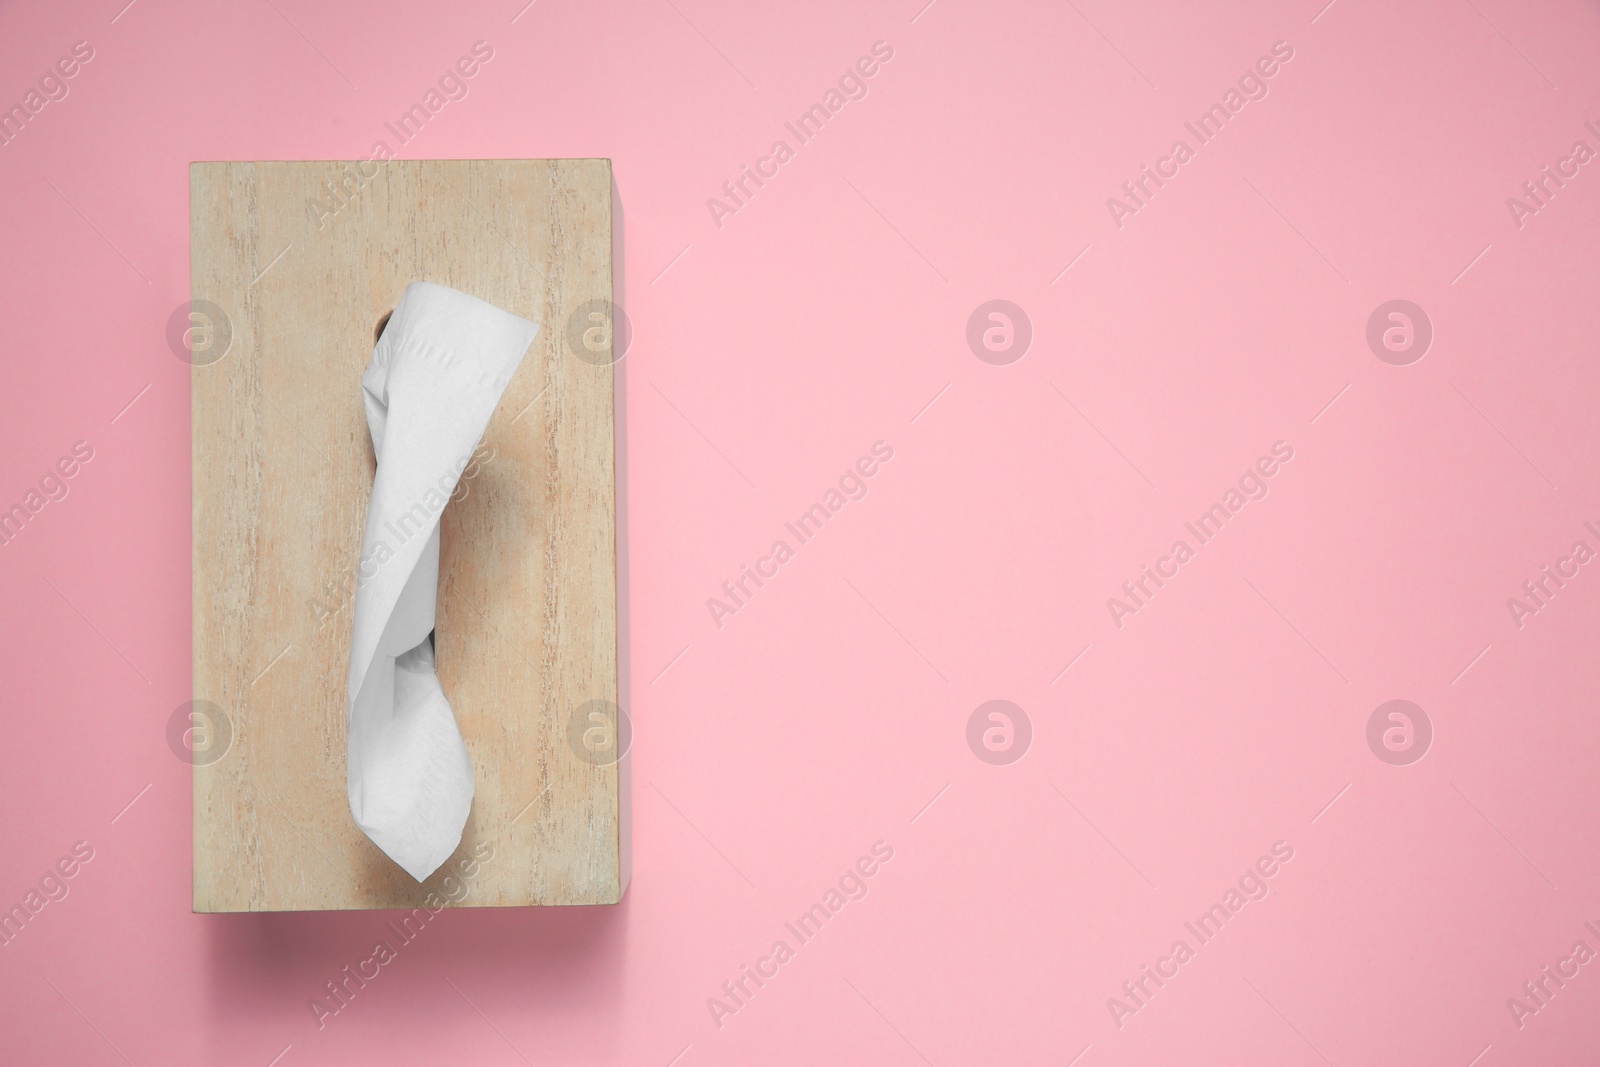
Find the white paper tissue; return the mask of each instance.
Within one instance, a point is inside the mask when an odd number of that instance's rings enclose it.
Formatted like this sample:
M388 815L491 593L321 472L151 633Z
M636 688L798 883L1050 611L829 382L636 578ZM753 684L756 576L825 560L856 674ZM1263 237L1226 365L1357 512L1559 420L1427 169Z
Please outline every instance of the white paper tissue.
M360 385L377 465L358 568L348 685L347 789L351 811L362 832L419 882L444 863L458 846L474 793L473 768L449 703L435 674L433 637L438 583L440 515L539 326L469 295L432 283L409 284L375 347Z

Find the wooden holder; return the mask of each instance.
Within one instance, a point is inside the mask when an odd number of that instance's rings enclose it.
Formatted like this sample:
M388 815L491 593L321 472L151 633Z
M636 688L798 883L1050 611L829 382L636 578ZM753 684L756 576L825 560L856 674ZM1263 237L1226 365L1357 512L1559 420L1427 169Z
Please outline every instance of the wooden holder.
M620 290L620 216L609 160L193 163L191 170L193 597L193 910L211 912L618 903L629 880L629 771L626 679L625 544L619 537L622 381L611 357L625 346ZM541 325L489 426L476 456L442 515L436 642L438 673L475 765L476 793L459 852L420 886L358 831L346 805L346 685L356 569L375 464L358 388L379 325L412 279L448 284Z

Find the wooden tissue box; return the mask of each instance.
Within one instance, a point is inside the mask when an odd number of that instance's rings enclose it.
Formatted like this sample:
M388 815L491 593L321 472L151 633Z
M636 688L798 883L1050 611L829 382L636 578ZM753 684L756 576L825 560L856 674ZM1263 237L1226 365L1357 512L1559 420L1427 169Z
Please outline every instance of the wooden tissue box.
M208 162L191 165L191 305L169 331L192 366L193 910L202 912L618 903L629 880L629 771L626 679L625 556L618 463L623 457L619 358L626 347L621 295L620 214L608 159L482 161ZM419 886L355 826L346 802L346 683L358 553L375 464L358 387L380 323L413 279L446 284L536 322L540 327L442 518L437 667L475 768L476 793L459 852Z

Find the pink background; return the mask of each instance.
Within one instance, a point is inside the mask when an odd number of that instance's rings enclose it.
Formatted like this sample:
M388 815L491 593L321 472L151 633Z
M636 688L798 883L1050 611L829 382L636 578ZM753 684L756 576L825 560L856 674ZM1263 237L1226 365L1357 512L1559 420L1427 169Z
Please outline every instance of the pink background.
M1589 1062L1600 1048L1600 962L1587 965L1520 1028L1506 1002L1600 926L1595 626L1600 578L1589 565L1519 630L1505 602L1600 522L1595 409L1600 174L1591 162L1519 229L1505 202L1600 122L1600 12L1592 2L1073 4L892 1L789 6L662 0L596 6L553 0L345 7L303 0L93 2L0 9L0 102L12 103L79 39L95 57L0 155L1 507L10 508L79 439L96 455L0 554L0 661L7 732L0 764L0 906L14 905L80 839L95 856L0 954L0 1061L87 1064L997 1064L1559 1064ZM446 912L321 1030L306 1002L384 934L382 913L200 917L189 913L189 772L165 744L167 717L189 697L188 369L166 346L167 317L187 298L187 163L199 159L356 158L477 39L496 55L402 157L613 157L626 210L634 753L635 875L624 904L610 909ZM1105 603L1279 439L1295 457L1142 611L1115 627ZM705 604L879 439L895 457L745 608L716 627ZM1280 39L1295 53L1243 112L1119 229L1105 203L1211 104ZM895 858L736 1014L715 1023L706 1004L878 840ZM1391 367L1366 346L1368 315L1400 297L1425 308L1436 336L1420 362ZM1397 697L1422 706L1435 732L1425 759L1391 767L1367 747L1367 717ZM992 698L1018 703L1034 727L1025 759L993 767L967 748L967 717ZM1035 335L1021 361L995 367L967 348L967 316L996 297L1022 306ZM894 55L815 140L798 147L784 128L880 39ZM1184 930L1279 840L1295 855L1209 945ZM781 137L797 156L719 229L705 202ZM1182 937L1196 956L1119 1028L1106 1002Z

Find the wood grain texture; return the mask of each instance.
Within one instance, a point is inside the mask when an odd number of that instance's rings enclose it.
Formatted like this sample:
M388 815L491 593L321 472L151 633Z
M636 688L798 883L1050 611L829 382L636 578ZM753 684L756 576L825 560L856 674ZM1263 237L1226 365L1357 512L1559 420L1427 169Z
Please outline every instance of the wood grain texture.
M570 742L572 715L588 701L620 702L614 374L606 349L580 359L569 339L569 321L587 301L613 301L614 243L620 235L609 160L395 162L195 163L191 170L191 299L218 304L232 324L232 344L220 360L192 371L193 696L220 706L233 727L232 745L219 761L193 767L193 905L196 912L416 907L445 896L447 873L469 889L457 906L596 904L619 902L628 878L628 758ZM378 325L413 279L449 285L537 322L541 327L489 424L472 468L443 514L436 664L475 767L476 794L459 853L419 886L355 827L345 799L346 683L355 575L375 463L358 390ZM464 879L457 862L487 845L494 855Z

